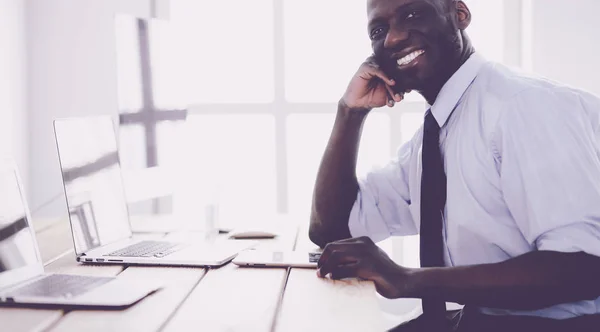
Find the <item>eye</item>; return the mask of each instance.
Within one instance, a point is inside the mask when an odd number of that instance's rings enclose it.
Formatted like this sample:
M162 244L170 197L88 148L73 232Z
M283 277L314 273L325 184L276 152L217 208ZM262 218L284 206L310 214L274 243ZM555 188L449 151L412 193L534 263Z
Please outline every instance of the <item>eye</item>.
M414 19L422 17L420 12L415 10L415 11L410 12L406 17L406 20Z
M384 31L384 28L380 27L376 28L375 28L371 31L370 38L373 40L377 39Z

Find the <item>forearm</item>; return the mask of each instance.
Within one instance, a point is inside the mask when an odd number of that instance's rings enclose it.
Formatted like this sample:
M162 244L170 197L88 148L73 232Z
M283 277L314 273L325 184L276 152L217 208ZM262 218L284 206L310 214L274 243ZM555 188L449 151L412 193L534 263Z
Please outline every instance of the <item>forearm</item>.
M350 237L348 221L350 210L355 202L359 186L356 177L356 164L360 137L366 113L350 111L340 104L331 135L319 168L314 189L311 216L310 239L322 248L326 243Z
M409 272L410 297L442 299L446 301L485 307L518 310L535 310L562 303L596 299L600 296L600 258L582 253L564 253L545 251L536 251L501 263L460 267L444 268L415 269Z

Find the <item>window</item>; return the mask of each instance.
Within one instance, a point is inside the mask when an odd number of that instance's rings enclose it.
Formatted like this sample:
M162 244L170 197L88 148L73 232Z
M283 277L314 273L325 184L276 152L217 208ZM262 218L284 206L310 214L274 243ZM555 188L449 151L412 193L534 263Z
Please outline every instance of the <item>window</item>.
M133 167L145 159L144 168L153 165L188 165L180 176L195 190L216 181L226 195L220 198L222 216L232 216L248 211L255 213L289 212L308 217L316 172L335 117L336 105L353 73L371 51L366 29L366 8L364 0L233 0L225 2L185 0L171 0L170 21L141 21L135 26L138 36L146 36L148 45L136 41L135 34L124 34L118 51L128 52L130 58L146 56L151 65L141 65L121 59L124 68L119 82L122 88L121 108L128 112L151 112L141 117L122 118L122 141L129 151L124 159ZM404 102L391 109L386 108L373 111L366 124L360 148L358 174L364 174L375 165L387 163L401 144L408 141L421 125L426 105L422 98L413 92ZM468 4L473 14L473 20L468 32L478 50L491 60L504 61L508 52L520 52L504 49L505 2L501 0L469 0ZM179 122L167 121L177 109L187 109L188 115L182 131ZM140 46L131 49L132 40Z
M466 2L472 14L472 21L468 29L466 30L477 51L484 55L489 60L500 62L504 62L505 56L505 45L504 41L505 35L504 27L505 13L505 0L471 0Z
M289 212L293 214L305 214L309 211L313 187L319 164L332 129L335 116L332 111L332 114L293 114L288 117L286 125L287 137L287 158L289 182L288 194L289 200ZM375 165L384 165L390 157L390 120L388 114L374 113L370 117L364 128L363 134L364 138L360 146L357 173L363 175Z
M156 133L158 124L165 121L178 121L185 120L188 110L174 109L161 109L156 107L155 96L153 89L153 75L154 69L151 64L149 28L147 21L124 15L116 15L115 21L117 52L119 111L119 146L121 161L124 169L141 169L158 166L157 137ZM162 198L154 198L149 201L143 201L130 204L129 211L135 214L143 213L159 213L163 210L170 212L172 204L168 196Z
M275 134L275 121L273 116L268 114L243 115L239 114L214 115L191 115L187 121L184 133L179 136L182 147L172 150L181 152L185 155L169 155L167 159L158 158L161 165L168 165L169 161L179 163L178 170L183 171L179 181L180 195L175 203L179 208L191 211L199 206L199 201L218 198L220 221L234 225L236 220L248 221L248 218L276 210L275 145L273 138ZM175 133L160 130L159 140L167 142L166 137L173 137ZM173 145L159 146L159 152L171 150Z
M284 80L286 89L286 99L291 102L302 103L336 103L344 91L350 79L359 66L372 52L366 29L366 2L353 0L283 0L283 14L285 70ZM343 8L343 15L340 15L340 8Z
M154 70L154 86L157 105L162 108L175 107L184 107L189 104L216 103L272 103L274 94L273 41L273 0L194 1L190 0L171 0L170 21L152 21L150 33L151 37L150 51Z

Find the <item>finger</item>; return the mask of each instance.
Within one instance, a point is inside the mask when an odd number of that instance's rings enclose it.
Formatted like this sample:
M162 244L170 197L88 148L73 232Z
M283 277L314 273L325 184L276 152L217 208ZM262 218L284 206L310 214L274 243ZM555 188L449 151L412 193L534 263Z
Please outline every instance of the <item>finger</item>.
M370 63L368 64L369 70L371 75L380 79L386 84L391 86L395 85L395 81L389 77L380 68L377 64Z
M392 90L390 85L384 84L385 87L387 91L388 95L388 106L392 107L393 105L393 103L392 102L390 106L390 99L395 102L397 102L398 101L393 90Z
M358 262L358 260L353 253L344 252L344 251L335 250L331 254L323 263L319 268L318 266L317 275L320 277L324 277L328 275L334 269L341 265L345 265L354 263Z
M381 69L379 64L377 61L375 54L370 55L365 62L365 64L368 64L374 71L374 76L376 76L383 80L386 84L391 85L395 85L395 81L391 78L382 70Z
M388 107L392 108L393 107L395 106L395 102L394 100L390 98L387 103Z
M322 252L318 262L317 263L317 267L320 267L329 257L334 250L349 250L346 245L359 242L359 239L355 238L348 238L350 239L346 239L334 242L329 243L323 248L323 252Z
M366 63L378 68L379 66L378 61L377 63L376 56L373 54L365 60L365 64Z
M362 242L346 242L342 243L338 242L328 243L324 249L317 263L317 268L319 268L327 262L333 254L335 252L343 252L348 254L357 252L357 246ZM356 241L355 239L352 240Z
M343 265L335 267L331 272L331 279L338 280L348 278L355 278L358 276L359 272L359 264L355 263L344 265Z
M366 243L371 243L373 242L371 238L367 236L361 236L359 237L349 238L341 240L335 241L336 242L331 242L331 244L348 244L353 243L351 244Z
M359 240L363 239L360 237L358 238L349 238L332 242L332 244L336 244L351 243L356 243L361 241Z
M317 268L320 268L328 259L328 258L332 253L335 247L335 243L329 243L324 247L320 257L317 263Z
M363 249L365 244L368 245L373 245L374 243L371 238L364 236L360 236L362 237L349 238L329 243L324 247L319 258L318 262L317 267L319 267L326 261L333 251L342 251L350 253L354 253L361 252Z
M385 86L387 91L389 95L393 100L395 102L401 102L403 98L403 96L399 93L395 93L390 86L386 84Z
M366 236L362 236L357 238L356 237L356 241L361 243L368 244L372 245L375 244L371 237Z

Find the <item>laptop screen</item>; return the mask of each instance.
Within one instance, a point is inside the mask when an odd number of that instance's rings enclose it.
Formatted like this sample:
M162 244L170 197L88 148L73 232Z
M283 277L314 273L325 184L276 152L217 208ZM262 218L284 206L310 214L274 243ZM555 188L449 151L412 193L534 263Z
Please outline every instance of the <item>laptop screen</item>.
M65 193L76 253L80 255L94 248L114 242L129 237L131 233L116 140L114 124L111 118L107 117L91 117L57 120L54 124Z
M14 169L2 169L0 172L0 275L9 271L32 265L38 262L37 252L33 232L26 213L26 205L23 199L17 176Z

